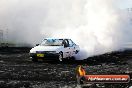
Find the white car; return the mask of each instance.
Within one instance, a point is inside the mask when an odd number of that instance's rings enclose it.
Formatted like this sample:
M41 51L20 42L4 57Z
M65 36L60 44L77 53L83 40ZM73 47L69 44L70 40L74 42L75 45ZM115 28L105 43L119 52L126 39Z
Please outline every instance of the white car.
M73 57L77 54L80 50L79 46L74 43L71 39L59 39L51 38L47 38L43 40L41 44L39 44L35 47L30 50L30 57L33 59L31 60L35 62L38 61L40 59L45 60L43 59L49 58L53 59L56 58L60 61L64 61L62 60Z

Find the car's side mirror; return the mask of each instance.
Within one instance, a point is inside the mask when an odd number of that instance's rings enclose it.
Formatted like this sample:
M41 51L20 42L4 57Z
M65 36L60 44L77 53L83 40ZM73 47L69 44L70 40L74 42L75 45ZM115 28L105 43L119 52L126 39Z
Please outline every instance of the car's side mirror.
M39 44L36 44L37 47Z

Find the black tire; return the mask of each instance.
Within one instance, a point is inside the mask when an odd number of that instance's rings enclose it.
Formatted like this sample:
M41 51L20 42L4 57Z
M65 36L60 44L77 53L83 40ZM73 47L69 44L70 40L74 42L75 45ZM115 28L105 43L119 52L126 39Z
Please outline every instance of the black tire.
M61 63L63 60L63 54L64 53L60 52L58 58L58 59Z
M69 59L74 62L75 61L75 57L73 56Z
M36 58L32 58L33 63L34 62L38 62L38 59Z

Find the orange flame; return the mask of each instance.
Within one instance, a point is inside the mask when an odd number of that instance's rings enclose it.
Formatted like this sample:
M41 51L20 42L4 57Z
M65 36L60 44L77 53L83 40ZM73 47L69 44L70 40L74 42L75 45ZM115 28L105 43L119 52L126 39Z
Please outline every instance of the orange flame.
M79 75L79 76L83 76L87 74L86 73L83 67L81 66L80 65L78 69Z

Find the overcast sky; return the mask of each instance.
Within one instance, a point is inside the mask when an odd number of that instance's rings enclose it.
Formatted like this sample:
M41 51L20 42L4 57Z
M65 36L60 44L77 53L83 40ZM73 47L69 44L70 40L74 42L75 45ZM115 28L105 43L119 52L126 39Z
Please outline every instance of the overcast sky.
M42 38L49 37L70 38L76 42L81 48L83 50L87 52L89 56L92 55L102 54L103 53L119 49L123 43L129 42L132 41L131 34L132 36L132 25L131 25L129 16L125 13L123 12L127 11L127 8L132 8L132 0L0 0L0 26L2 30L8 29L8 36L4 39L6 40L14 43L25 43L34 45L38 43Z
M125 8L132 8L132 0L118 0L119 4L117 3L119 6L119 7L124 9Z

